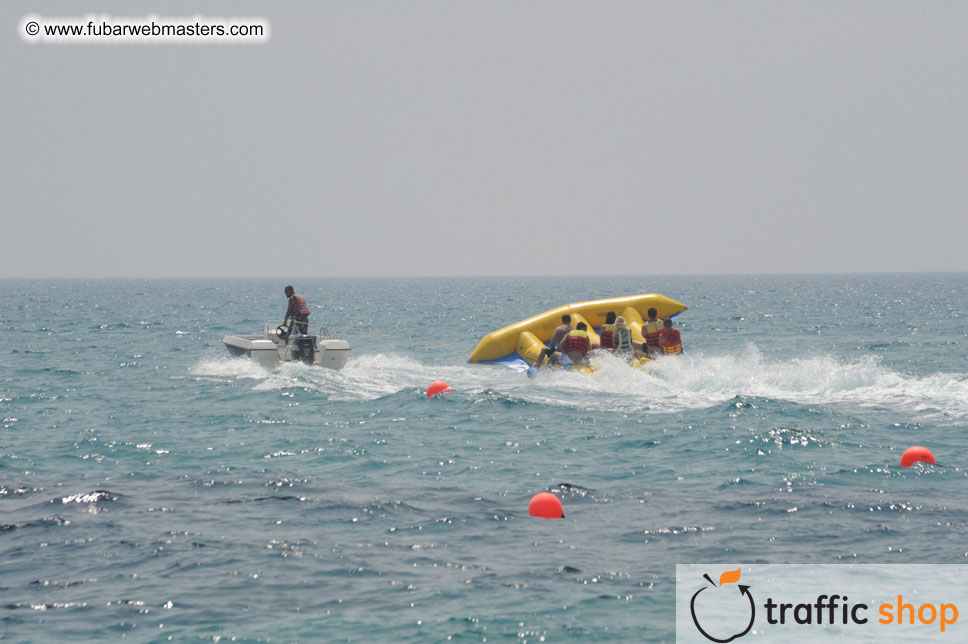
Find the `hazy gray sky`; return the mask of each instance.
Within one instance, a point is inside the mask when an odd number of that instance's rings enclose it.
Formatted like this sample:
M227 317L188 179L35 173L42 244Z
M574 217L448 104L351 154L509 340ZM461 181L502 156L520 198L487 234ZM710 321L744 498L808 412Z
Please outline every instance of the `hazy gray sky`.
M6 0L0 7L0 209L3 225L0 277L468 275L726 273L968 270L968 180L968 2L795 2L438 1L300 2L53 2ZM271 40L265 45L30 45L20 38L18 22L27 15L264 16L272 26Z

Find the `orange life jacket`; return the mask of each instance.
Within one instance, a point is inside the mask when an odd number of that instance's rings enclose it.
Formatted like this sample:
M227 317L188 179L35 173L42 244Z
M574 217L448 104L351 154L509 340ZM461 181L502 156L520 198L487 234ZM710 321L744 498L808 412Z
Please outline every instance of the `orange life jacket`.
M559 344L559 350L566 354L573 351L581 353L582 355L586 354L589 348L589 338L587 332L580 330L572 330Z
M615 324L603 324L599 331L600 339L600 346L605 349L614 348L614 339Z
M683 351L681 339L679 332L675 329L671 329L667 330L663 330L661 334L664 339L664 344L662 347L664 354L681 354Z
M648 346L659 347L658 339L663 329L663 320L648 321L648 320L643 324L641 332Z

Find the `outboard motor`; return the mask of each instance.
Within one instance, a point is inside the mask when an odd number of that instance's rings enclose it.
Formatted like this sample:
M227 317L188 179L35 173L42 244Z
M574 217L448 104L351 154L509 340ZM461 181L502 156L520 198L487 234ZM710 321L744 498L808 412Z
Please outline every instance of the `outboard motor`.
M294 360L300 360L307 364L313 364L315 360L316 340L315 336L301 335L296 335L291 338L293 357Z

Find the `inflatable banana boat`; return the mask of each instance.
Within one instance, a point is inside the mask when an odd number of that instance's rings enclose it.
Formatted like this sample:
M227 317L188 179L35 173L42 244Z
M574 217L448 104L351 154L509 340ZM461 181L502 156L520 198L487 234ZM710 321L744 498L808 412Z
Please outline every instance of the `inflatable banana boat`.
M487 334L479 343L469 358L469 363L496 363L523 371L536 361L541 352L548 344L556 327L561 324L561 316L568 313L571 317L571 325L586 322L590 342L594 346L600 342L598 331L605 322L607 313L613 312L618 316L624 317L635 341L642 342L641 328L650 308L656 308L659 318L671 318L686 310L686 306L665 296L652 293L567 304L526 319Z

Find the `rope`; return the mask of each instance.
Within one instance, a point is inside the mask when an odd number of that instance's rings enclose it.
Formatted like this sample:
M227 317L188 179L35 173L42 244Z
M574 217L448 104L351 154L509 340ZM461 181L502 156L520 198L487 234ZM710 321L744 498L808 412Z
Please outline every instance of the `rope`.
M401 336L360 329L354 329L335 327L325 327L339 332L354 333L362 334L385 338L400 340L410 342L417 342L432 345L442 346L459 349L466 351L468 346L451 343Z

